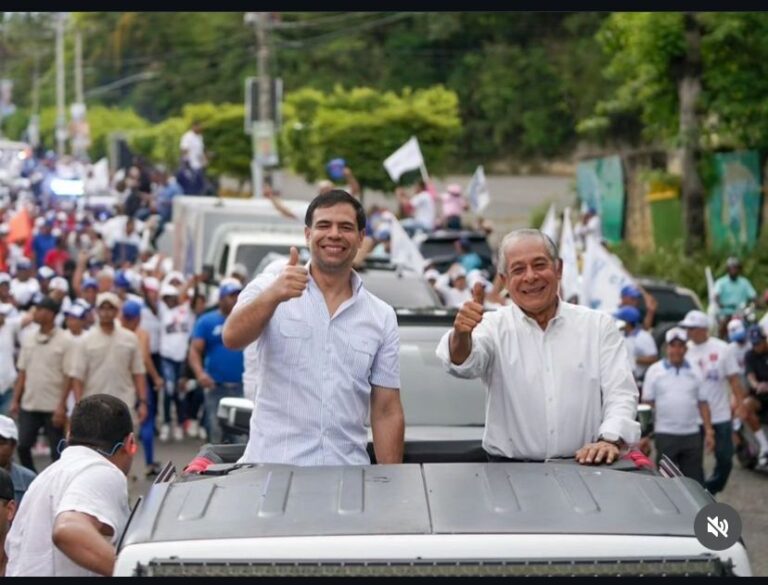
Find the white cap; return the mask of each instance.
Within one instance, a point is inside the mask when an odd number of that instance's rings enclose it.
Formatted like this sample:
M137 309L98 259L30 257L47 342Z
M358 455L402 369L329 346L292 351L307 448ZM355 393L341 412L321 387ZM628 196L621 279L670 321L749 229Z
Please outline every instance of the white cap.
M180 283L184 283L185 279L183 273L179 271L171 271L163 278L162 285L167 284L174 280L178 280Z
M160 287L160 283L158 279L152 276L143 278L143 286L148 290L154 291L158 291Z
M426 280L436 280L439 278L440 274L436 269L429 269L424 272L424 276Z
M231 269L230 275L234 274L238 274L243 276L246 277L248 276L248 271L247 267L243 264L242 263L238 263L234 265L232 271Z
M687 331L681 327L673 327L666 332L665 337L666 342L670 343L674 340L678 340L686 342L688 338Z
M51 281L49 287L52 290L58 290L65 293L69 293L69 285L66 279L59 276L55 276Z
M710 326L710 321L708 316L700 310L691 310L686 315L683 321L678 324L680 327L687 328L701 328L708 329Z
M741 320L737 318L733 318L728 322L727 327L727 332L729 336L742 334L743 332L745 335L746 331L745 326Z
M480 270L474 269L468 273L467 278L467 283L470 288L474 288L474 285L478 282L482 284L484 289L488 292L492 289L492 285Z
M46 265L39 267L37 273L38 277L42 279L50 279L57 275L56 274L55 270Z
M0 415L0 437L13 440L18 442L18 430L16 424L13 419L9 417L4 415Z
M178 288L168 283L161 285L160 292L160 297L171 296L179 296L180 294Z
M453 267L450 271L450 278L454 279L467 276L467 272L465 268L461 265Z
M5 283L9 283L12 281L11 277L8 273L4 272L0 272L0 284Z
M115 275L115 271L113 267L109 265L102 267L102 269L97 273L97 278L101 278L105 277L114 278Z

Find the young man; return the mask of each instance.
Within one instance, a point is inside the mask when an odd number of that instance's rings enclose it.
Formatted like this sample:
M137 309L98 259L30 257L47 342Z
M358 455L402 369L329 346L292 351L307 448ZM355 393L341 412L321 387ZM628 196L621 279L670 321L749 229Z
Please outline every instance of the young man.
M712 452L715 442L715 436L701 374L685 360L687 336L685 329L674 327L666 332L667 358L650 365L646 374L643 390L643 402L654 406L654 432L658 463L662 455L668 456L680 469L684 475L704 484L702 437L699 427L699 417L703 422L705 431L704 440L707 450Z
M208 436L214 444L222 442L229 443L234 442L235 437L223 435L216 418L219 401L225 397L243 397L243 352L239 350L231 350L224 345L222 339L222 330L225 322L235 305L242 286L237 279L224 279L219 288L218 310L206 313L199 317L195 325L189 352L189 364L199 384L205 391L204 425Z
M113 395L95 394L82 399L74 408L67 444L60 459L45 469L33 482L19 507L6 542L8 557L7 576L112 576L116 556L116 544L130 513L126 477L130 469L137 447L131 414L127 405Z
M13 481L15 493L15 499L17 506L21 502L26 491L36 476L35 472L13 462L13 457L18 441L18 430L14 421L9 417L0 415L0 468L9 473Z
M638 383L642 382L649 366L659 360L658 350L652 335L642 327L640 310L633 306L621 306L613 316L625 323L623 330L625 343L629 354L635 379Z
M230 349L242 349L255 342L257 359L246 362L246 368L258 368L260 379L251 422L251 430L243 461L281 463L299 465L368 465L366 419L369 412L377 463L395 463L403 461L404 421L399 392L399 334L394 309L367 291L351 267L364 238L366 219L361 203L345 191L332 190L313 199L305 216L305 234L312 260L305 266L298 265L298 249L291 248L289 263L278 273L259 274L240 294L236 307L224 324L223 344Z

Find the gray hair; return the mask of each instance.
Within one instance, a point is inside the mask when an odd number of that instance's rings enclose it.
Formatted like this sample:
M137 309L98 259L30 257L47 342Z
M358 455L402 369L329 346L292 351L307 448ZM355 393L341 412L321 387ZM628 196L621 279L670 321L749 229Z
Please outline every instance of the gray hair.
M521 228L512 231L505 235L500 244L498 255L498 273L506 277L507 267L506 250L512 243L521 239L532 238L536 238L544 243L547 254L553 263L557 264L559 260L559 251L557 245L549 236L538 229L532 228Z

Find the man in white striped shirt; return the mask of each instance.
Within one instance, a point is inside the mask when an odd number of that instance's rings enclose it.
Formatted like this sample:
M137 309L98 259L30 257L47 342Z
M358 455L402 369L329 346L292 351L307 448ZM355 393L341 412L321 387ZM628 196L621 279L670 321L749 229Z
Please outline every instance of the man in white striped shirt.
M292 247L289 262L280 273L261 273L240 293L237 304L224 325L223 343L231 349L242 349L252 343L256 345L259 378L248 443L241 461L310 465L368 465L366 420L369 414L377 463L397 463L403 461L404 419L400 398L399 333L393 308L364 289L361 279L352 269L353 260L363 240L366 218L361 204L345 191L333 190L315 197L305 216L305 233L312 260L304 266L298 265L298 251Z
M443 335L436 352L448 373L461 378L481 378L486 386L486 423L483 446L491 460L538 460L573 457L581 464L611 463L619 457L621 449L638 441L640 437L639 423L635 421L639 393L628 362L624 343L610 315L565 302L558 297L562 268L556 245L539 230L523 229L509 233L502 241L499 256L499 272L504 276L513 304L484 314L482 305L475 300L464 302L454 322L454 327Z

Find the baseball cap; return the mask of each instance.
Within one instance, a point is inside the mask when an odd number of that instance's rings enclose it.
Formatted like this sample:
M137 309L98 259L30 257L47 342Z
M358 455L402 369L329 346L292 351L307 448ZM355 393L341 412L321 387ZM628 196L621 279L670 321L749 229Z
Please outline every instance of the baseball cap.
M78 319L82 319L85 317L87 310L82 304L72 303L64 312L65 316L69 316L74 317Z
M710 321L708 316L700 310L691 310L686 315L683 321L678 324L680 327L687 328L701 328L708 329L710 326Z
M56 272L51 268L47 266L43 266L38 269L37 274L39 278L44 279L50 279L56 276Z
M665 337L666 342L670 343L675 340L686 342L688 337L686 330L680 327L672 327L666 332Z
M222 282L219 288L219 298L233 294L238 293L242 290L242 286L239 281L235 282L227 281L229 282Z
M60 304L50 297L46 296L42 296L33 303L39 309L46 309L51 311L56 315L60 310Z
M83 289L91 288L98 289L99 287L98 281L96 279L89 277L87 277L83 279L83 281L81 287Z
M57 290L65 293L69 293L69 284L65 278L59 276L55 276L51 281L49 287L52 290Z
M9 500L15 500L15 490L12 478L9 472L4 469L5 468L0 468L0 499Z
M451 270L450 275L452 279L455 279L467 276L467 272L465 268L462 266L457 266Z
M636 286L632 285L625 285L620 292L620 297L628 297L638 299L642 297L642 293Z
M765 333L759 325L750 327L748 331L749 342L755 345L767 339Z
M246 266L242 263L238 263L233 266L233 268L230 274L237 274L246 277L248 276L248 270Z
M141 315L142 307L141 303L133 300L129 300L124 304L122 308L122 312L123 316L129 319L133 319Z
M740 342L745 340L747 336L747 332L743 322L739 319L734 319L729 320L727 327L728 339L733 342L734 341Z
M179 296L180 294L178 289L174 286L168 283L162 285L160 289L160 297L171 296Z
M158 278L149 276L151 277L145 277L142 282L145 289L153 291L158 291L160 287L160 283Z
M30 269L33 267L32 262L31 260L25 257L20 259L19 260L16 266L17 270L25 270Z
M447 185L446 190L448 193L453 194L461 194L462 190L462 189L461 185L454 183L452 184Z
M424 276L426 280L436 280L439 278L440 274L436 269L429 269L425 271Z
M16 424L13 419L9 417L4 415L0 415L0 437L7 439L12 439L18 442L18 429Z
M641 318L640 311L636 307L630 306L622 306L613 314L614 318L625 322L630 324L635 325L640 322Z
M131 289L131 283L127 275L122 271L115 276L114 282L114 286L120 288L126 288Z
M120 308L121 304L120 298L116 294L112 292L103 292L97 295L96 304L96 308L100 307L104 302L108 303L112 305L116 308Z
M8 273L4 272L0 272L0 284L6 283L10 283L12 281L11 277Z
M727 259L726 263L726 267L737 267L741 266L741 262L740 261L737 257L733 256L732 256Z

